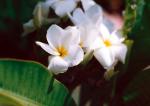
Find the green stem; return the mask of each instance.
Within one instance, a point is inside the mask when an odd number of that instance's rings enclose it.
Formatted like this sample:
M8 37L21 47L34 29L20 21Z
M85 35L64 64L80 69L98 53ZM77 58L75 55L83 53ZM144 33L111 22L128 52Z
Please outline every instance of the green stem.
M116 93L116 86L117 76L115 76L113 80L112 90L111 97L111 98L115 98L114 97Z

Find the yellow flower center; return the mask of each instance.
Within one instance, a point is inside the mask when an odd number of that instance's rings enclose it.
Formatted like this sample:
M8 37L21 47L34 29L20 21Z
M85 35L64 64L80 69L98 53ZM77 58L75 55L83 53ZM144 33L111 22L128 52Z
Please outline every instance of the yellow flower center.
M63 46L59 46L57 49L57 50L59 54L59 56L64 57L68 55L68 53L67 49Z
M105 39L104 44L108 47L112 45L110 41L111 40L106 40Z
M83 44L82 40L79 44L79 45L82 49L83 46Z

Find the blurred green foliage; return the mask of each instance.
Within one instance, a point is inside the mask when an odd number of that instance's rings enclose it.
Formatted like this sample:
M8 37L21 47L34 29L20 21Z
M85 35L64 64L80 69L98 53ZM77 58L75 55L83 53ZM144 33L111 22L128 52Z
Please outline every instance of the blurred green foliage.
M125 76L122 78L125 78L125 82L127 83L123 91L125 96L124 99L126 103L124 104L127 106L149 106L150 104L149 99L150 101L150 91L147 89L150 89L149 82L150 84L150 74L149 70L147 70L143 71L146 66L150 65L150 1L148 0L127 0L127 6L125 16L126 21L124 29L130 29L125 31L125 33L129 35L127 36L134 41L134 43L130 57L130 59L128 69Z
M8 27L8 23L6 22L7 20L16 21L23 23L24 23L30 19L31 17L32 19L32 13L35 6L38 1L43 1L41 0L1 0L0 3L0 29L6 29Z
M124 29L131 29L127 32L125 31L130 39L134 40L134 46L132 56L135 57L137 58L135 59L142 58L145 63L146 61L144 60L149 60L150 58L150 54L149 56L150 50L150 34L149 36L150 30L150 19L150 1L148 0L127 0L127 7L125 15L125 25Z

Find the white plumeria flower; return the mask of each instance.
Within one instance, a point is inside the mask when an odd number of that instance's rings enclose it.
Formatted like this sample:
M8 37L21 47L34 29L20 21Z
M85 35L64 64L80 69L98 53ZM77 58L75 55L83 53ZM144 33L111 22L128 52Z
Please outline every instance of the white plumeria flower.
M97 42L99 42L99 48L98 48L94 51L94 55L96 58L101 64L104 68L108 70L113 69L115 65L118 62L116 61L121 61L123 64L125 61L125 59L127 51L127 46L122 42L126 39L120 35L120 34L116 32L118 31L112 31L114 32L110 33L106 26L103 24L101 24L100 28L100 32L101 34L99 39L97 39Z
M80 39L81 39L80 43L82 47L88 49L88 50L92 49L93 42L96 40L99 34L98 29L100 24L102 20L102 11L101 7L97 5L94 5L92 6L84 12L79 8L78 8L74 11L72 17L70 13L69 16L73 23L77 26L80 31Z
M47 0L47 3L51 4L51 6L54 10L56 14L57 15L61 17L65 17L63 16L67 15L67 13L69 13L73 11L76 7L79 0Z
M39 2L35 7L33 13L33 19L30 19L27 23L23 24L23 27L24 31L23 35L27 35L27 34L32 32L36 30L36 29L41 27L43 25L49 24L53 22L58 22L59 20L55 18L48 18L49 13L49 9L51 5L50 3L44 2Z
M48 18L49 10L49 6L44 2L39 2L35 7L33 13L33 19L29 20L27 23L23 24L23 27L24 31L23 35L25 35L32 32L43 25L45 22L46 24L46 20L48 23L48 19L46 18Z
M68 68L68 67L72 67L78 65L83 59L84 54L82 49L79 45L80 37L79 38L79 33L76 27L68 27L64 30L58 26L57 25L53 25L48 29L47 33L46 37L47 37L48 44L45 44L40 42L36 42L36 44L38 44L40 46L47 52L52 55L49 58L49 64L48 69L54 73L56 74L65 72Z

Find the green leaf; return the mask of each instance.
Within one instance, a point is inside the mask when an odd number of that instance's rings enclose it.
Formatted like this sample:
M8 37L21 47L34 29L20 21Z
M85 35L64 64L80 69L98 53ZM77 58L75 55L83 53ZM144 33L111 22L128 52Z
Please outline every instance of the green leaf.
M23 106L73 106L75 105L73 100L70 96L68 91L61 83L54 79L53 75L50 73L48 71L44 66L37 63L28 61L10 60L0 60L0 106L2 105Z
M150 104L149 99L150 101L150 86L149 81L150 83L150 70L146 70L144 71L140 71L129 84L129 86L125 89L124 100L127 106L136 106L137 103L140 106L149 106Z

